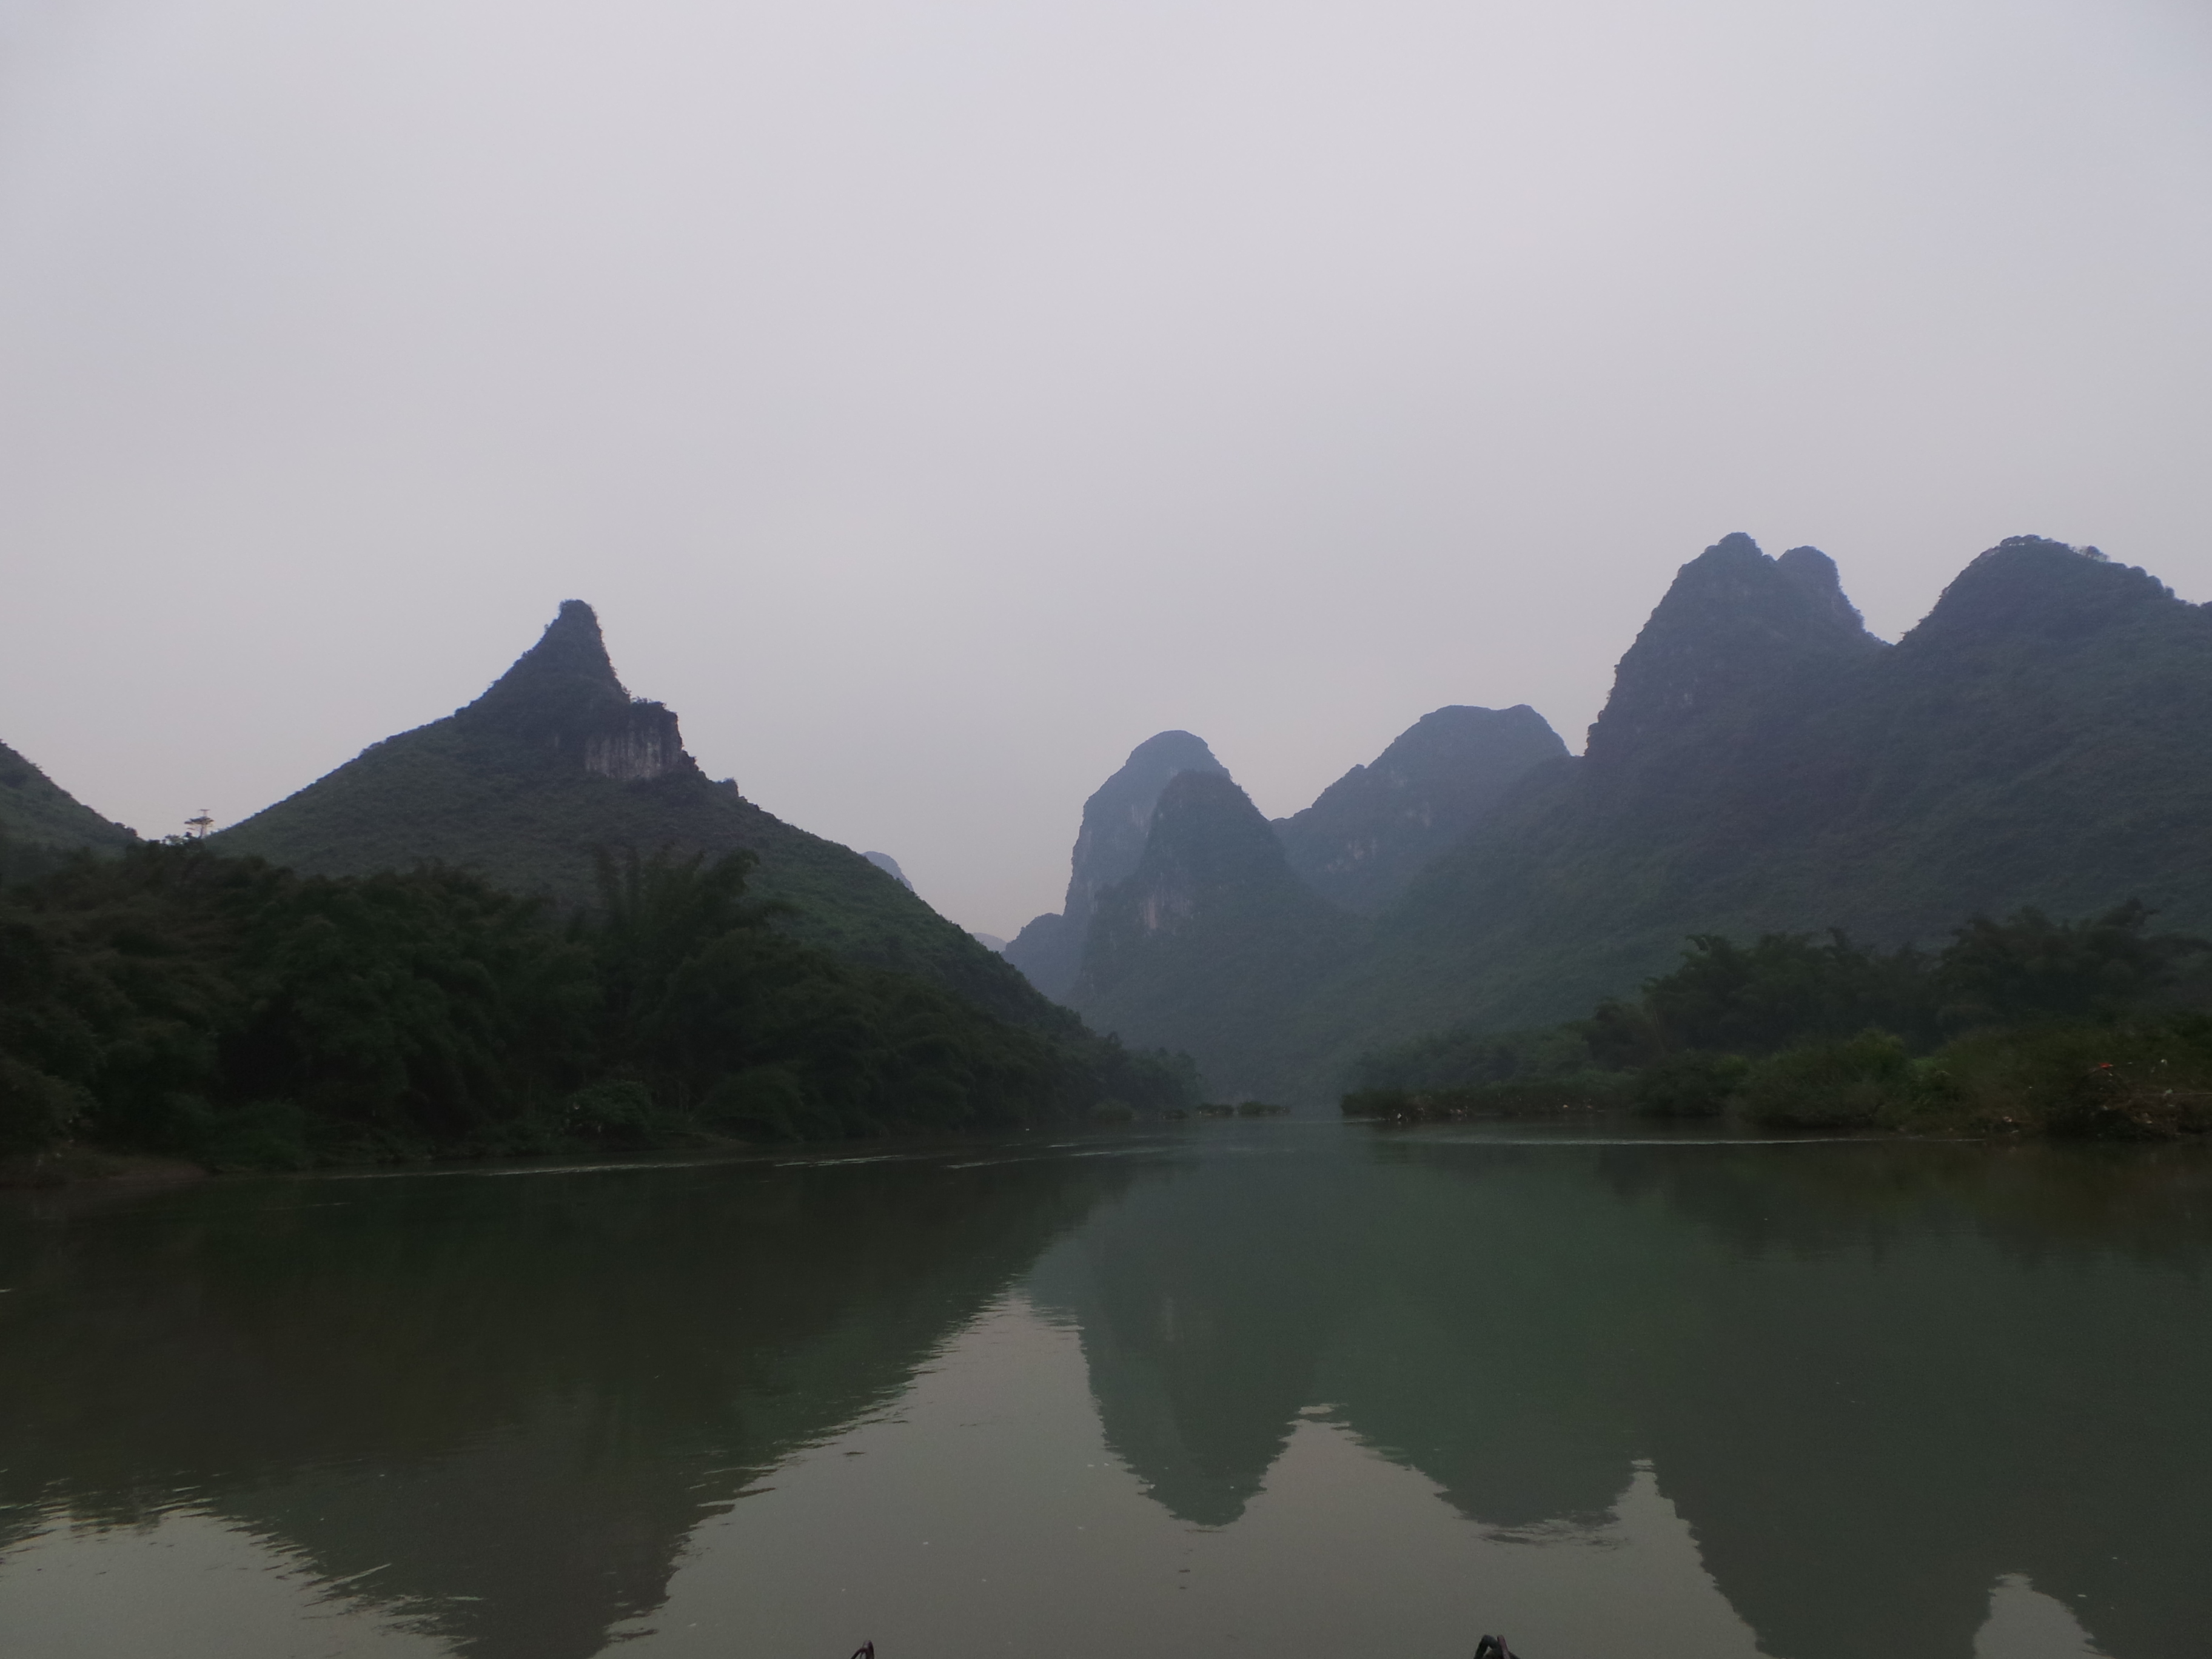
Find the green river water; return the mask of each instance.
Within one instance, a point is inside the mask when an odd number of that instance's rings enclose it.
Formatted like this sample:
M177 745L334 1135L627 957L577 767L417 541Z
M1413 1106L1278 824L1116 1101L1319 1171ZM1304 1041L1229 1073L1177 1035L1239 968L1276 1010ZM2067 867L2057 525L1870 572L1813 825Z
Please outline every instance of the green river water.
M1146 1133L585 1168L444 1170L0 1195L0 1654L9 1659L291 1659L306 1655L842 1658L871 1638L882 1659L987 1656L1458 1656L1495 1629L1528 1659L2202 1659L2212 1648L2212 1161L2203 1152L1542 1135L1237 1121Z

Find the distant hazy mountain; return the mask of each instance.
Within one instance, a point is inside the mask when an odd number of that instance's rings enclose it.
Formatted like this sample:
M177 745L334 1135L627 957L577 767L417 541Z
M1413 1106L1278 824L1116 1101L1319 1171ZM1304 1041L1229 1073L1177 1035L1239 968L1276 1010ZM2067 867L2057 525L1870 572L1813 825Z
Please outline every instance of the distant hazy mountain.
M1392 743L1371 765L1355 766L1303 811L1275 823L1291 867L1316 891L1348 908L1368 915L1381 910L1430 861L1463 836L1531 767L1566 756L1566 745L1542 717L1526 704L1503 710L1454 705L1428 714Z
M978 930L969 929L970 936L988 949L1003 954L1008 942L1000 937Z
M131 829L106 820L53 783L38 767L5 744L0 744L0 878L27 876L57 854L86 848L99 850L123 847L137 839Z
M477 700L448 717L380 742L308 787L215 837L221 847L313 873L360 873L433 860L476 870L500 884L576 905L592 899L594 847L756 853L755 893L795 905L791 931L848 959L932 976L1006 1018L1058 1020L1012 969L860 854L788 825L740 796L734 782L709 782L683 747L676 713L656 702L632 698L615 673L590 606L571 599L535 645Z
M1067 912L1033 921L1006 952L1041 987L1131 1042L1184 1049L1198 1059L1214 1092L1262 1097L1311 1094L1304 1076L1328 1054L1333 1024L1312 1027L1321 1046L1287 1038L1279 1012L1364 950L1365 921L1443 849L1460 839L1529 769L1565 757L1565 745L1539 714L1524 705L1504 711L1455 706L1426 714L1370 765L1355 766L1303 812L1269 825L1198 738L1176 732L1150 738L1087 803L1073 860Z
M1281 1011L1361 948L1367 924L1316 894L1293 872L1273 827L1224 773L1190 771L1176 775L1161 793L1142 854L1132 875L1099 893L1081 972L1067 999L1097 1030L1119 1031L1126 1041L1183 1050L1197 1060L1212 1092L1231 1097L1279 1096L1320 1056L1281 1020Z
M1741 535L1729 537L1684 567L1621 663L1585 754L1531 764L1492 810L1414 876L1366 928L1329 927L1276 878L1252 881L1189 936L1223 971L1192 972L1194 943L1132 943L1131 930L1163 910L1149 890L1107 900L1077 1004L1133 1044L1218 1032L1238 1075L1294 1077L1309 1099L1334 1089L1336 1068L1358 1049L1451 1024L1500 1029L1573 1017L1669 964L1689 933L1843 928L1875 945L1934 939L1971 914L2034 906L2070 917L2140 896L2170 928L2212 929L2212 610L2184 603L2145 573L2042 538L2014 538L1974 560L1918 626L1893 647L1867 633L1825 555L1804 547L1772 559Z
M1036 917L1006 948L1005 956L1048 997L1065 1000L1081 966L1097 893L1133 872L1144 851L1154 808L1170 780L1186 770L1227 775L1201 738L1182 731L1163 732L1139 744L1122 766L1086 800L1072 858L1071 877L1062 913Z

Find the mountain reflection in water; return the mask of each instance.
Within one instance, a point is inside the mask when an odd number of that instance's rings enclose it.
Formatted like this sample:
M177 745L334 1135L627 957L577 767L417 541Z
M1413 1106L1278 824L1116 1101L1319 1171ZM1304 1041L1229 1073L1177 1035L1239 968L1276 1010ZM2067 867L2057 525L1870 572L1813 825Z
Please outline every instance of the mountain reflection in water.
M1455 1628L1471 1587L1516 1571L1542 1590L1510 1635L1539 1659L1602 1659L1540 1648L1547 1607L1613 1595L1638 1655L1692 1651L1689 1596L1704 1595L1777 1659L2022 1659L2094 1646L2116 1659L2199 1654L2211 1620L2212 1166L2201 1154L1854 1144L1609 1144L1240 1123L1065 1145L576 1171L209 1183L169 1193L15 1196L0 1219L0 1650L36 1659L85 1595L82 1630L119 1628L115 1598L147 1597L143 1652L243 1654L244 1603L196 1632L132 1539L158 1538L227 1584L289 1575L302 1610L258 1653L453 1651L496 1659L592 1655L623 1638L678 1651L784 1652L770 1631L876 1637L887 1659L1010 1644L1109 1653L1107 1622L1071 1617L1086 1595L1145 1608L1144 1646L1189 1652L1249 1632L1275 1651L1340 1652L1345 1630ZM913 1638L817 1601L922 1571L969 1586ZM1360 1513L1377 1565L1325 1585L1316 1561L1337 1499L1396 1466L1413 1484ZM1574 1565L1664 1536L1645 1579ZM1270 1577L1336 1619L1270 1625ZM962 1555L962 1504L1002 1529ZM686 1647L675 1610L696 1606L714 1639Z

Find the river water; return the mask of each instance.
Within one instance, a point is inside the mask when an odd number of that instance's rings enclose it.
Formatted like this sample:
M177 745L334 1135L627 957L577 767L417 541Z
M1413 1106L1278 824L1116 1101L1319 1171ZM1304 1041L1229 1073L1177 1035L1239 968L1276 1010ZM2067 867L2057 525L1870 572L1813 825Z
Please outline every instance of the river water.
M1143 1133L714 1161L204 1182L190 1188L6 1195L0 1206L0 1652L11 1659L293 1659L302 1656L842 1659L866 1638L887 1659L987 1656L1467 1656L1493 1629L1528 1659L2202 1659L2212 1645L2212 1163L2203 1152L1562 1135L1243 1121Z

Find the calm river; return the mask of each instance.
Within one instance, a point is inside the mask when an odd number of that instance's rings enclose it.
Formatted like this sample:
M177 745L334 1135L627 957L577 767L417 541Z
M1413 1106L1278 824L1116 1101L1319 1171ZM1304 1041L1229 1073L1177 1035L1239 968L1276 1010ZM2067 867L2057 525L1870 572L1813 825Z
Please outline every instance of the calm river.
M682 1164L222 1182L166 1190L0 1194L0 1653L10 1659L305 1659L308 1656L841 1659L870 1638L884 1659L1025 1656L1465 1656L1492 1629L1530 1659L2198 1659L2212 1650L2212 1167L2203 1152L1579 1138L1236 1121L1161 1133Z

